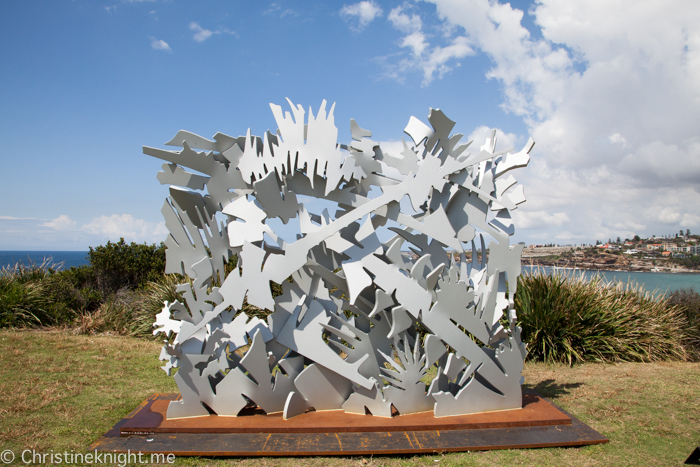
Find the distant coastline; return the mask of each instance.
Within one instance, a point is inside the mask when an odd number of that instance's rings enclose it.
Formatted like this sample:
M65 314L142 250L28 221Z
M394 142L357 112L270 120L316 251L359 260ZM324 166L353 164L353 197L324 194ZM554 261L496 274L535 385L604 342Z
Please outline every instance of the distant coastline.
M522 257L521 262L522 265L533 266L552 267L564 269L595 271L632 272L664 273L681 274L700 274L700 270L684 268L680 266L670 266L656 265L649 261L638 261L634 264L614 262L614 258L602 258L602 261L577 261L546 260L530 257Z
M677 246L682 242L653 244L635 243L629 241L622 244L604 244L586 247L558 246L531 246L523 249L521 264L593 270L640 272L687 273L693 274L700 273L700 263L697 256L695 247L689 246ZM693 236L686 245L695 244L697 239Z

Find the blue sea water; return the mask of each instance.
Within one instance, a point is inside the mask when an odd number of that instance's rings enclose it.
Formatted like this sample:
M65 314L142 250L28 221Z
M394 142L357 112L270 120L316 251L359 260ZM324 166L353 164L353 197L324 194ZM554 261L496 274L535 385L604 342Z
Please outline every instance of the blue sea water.
M42 265L44 261L49 260L53 268L68 269L73 266L88 265L90 261L87 259L88 253L84 251L0 251L0 268L13 267L17 264L22 264L26 266L35 265Z
M578 270L555 268L539 267L547 273L558 272L563 272L567 274L583 274L587 280L597 275L601 275L605 281L626 282L634 282L641 285L647 290L663 293L681 289L691 288L700 293L700 274L684 273L639 272L617 271L606 271ZM13 266L18 263L26 265L36 264L40 265L46 260L50 259L53 265L57 265L62 269L67 269L71 267L89 264L88 253L84 251L0 251L0 268ZM536 266L527 266L523 265L523 274L539 268Z
M601 276L607 282L613 281L627 283L632 282L637 284L643 286L645 290L658 293L669 293L679 289L686 289L690 288L700 293L700 273L673 273L651 272L614 271L602 270L588 270L531 266L522 266L523 273L527 273L532 271L543 270L547 273L555 273L574 274L578 277L581 274L588 280L596 276Z

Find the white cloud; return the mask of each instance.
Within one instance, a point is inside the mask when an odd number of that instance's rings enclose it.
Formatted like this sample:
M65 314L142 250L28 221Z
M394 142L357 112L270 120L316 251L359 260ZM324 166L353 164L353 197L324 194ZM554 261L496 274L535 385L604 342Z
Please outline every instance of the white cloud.
M429 45L426 41L425 35L420 31L415 31L408 35L403 38L401 42L401 46L411 49L412 53L415 58L420 58Z
M168 233L163 222L149 222L135 218L130 214L95 217L88 224L80 225L67 215L61 215L52 220L29 218L20 218L12 216L0 216L0 249L25 250L86 250L88 246L95 246L103 244L109 240L118 241L122 236L128 241L152 243L159 243L165 239Z
M464 142L473 141L473 145L467 150L471 151L475 151L489 139L491 138L493 129L482 125L476 128L468 137ZM496 151L505 150L511 148L515 148L517 137L514 133L506 133L499 128L496 129Z
M193 39L198 42L203 42L209 38L213 35L224 34L228 34L235 35L236 33L225 28L218 29L214 31L202 28L197 22L191 22L189 25L189 29L195 32Z
M413 14L409 15L404 12L404 8L402 5L391 10L388 18L394 28L404 33L409 34L422 30L422 21L419 15Z
M198 42L202 42L209 38L213 33L211 30L205 29L200 26L197 22L190 22L189 29L195 32L193 39Z
M622 145L622 147L628 147L629 145L627 141L622 135L618 133L613 133L615 134L611 134L608 138L611 144L616 144L618 143Z
M280 3L273 2L268 9L263 12L264 15L270 15L279 13L279 17L282 18L289 15L298 16L298 13L294 10L289 8L283 9Z
M408 70L420 70L423 74L423 86L429 85L437 74L440 79L453 68L447 62L474 54L474 52L465 36L459 36L450 40L447 46L431 45L429 41L429 37L423 30L423 22L419 15L412 12L406 13L407 6L402 5L391 10L388 18L393 27L405 34L398 44L403 48L408 48L411 52L411 57L402 59L397 65L390 65L385 73L385 77L390 77L400 80L403 73ZM449 40L449 33L453 28L448 23L443 28Z
M279 3L273 2L268 9L263 12L263 14L273 14L281 10L281 7Z
M69 216L65 215L60 215L59 217L41 224L39 225L43 227L48 227L55 230L60 231L71 231L75 229L76 223L75 221L71 220Z
M352 24L351 27L358 32L363 30L371 22L376 18L382 15L383 11L373 0L365 1L350 5L343 5L340 11L341 16L348 20L357 20L357 25Z
M487 72L487 77L497 79L505 85L506 108L519 115L534 116L550 111L554 105L562 100L564 93L562 78L568 78L574 64L564 49L557 48L547 41L534 41L530 39L530 34L521 24L523 12L512 8L509 3L504 5L486 0L432 0L437 6L438 14L443 20L463 28L470 43L491 57L496 66Z
M554 226L558 227L570 222L570 219L566 213L562 212L551 213L544 211L538 211L526 212L519 210L513 211L513 216L515 224L518 228L529 229L545 229Z
M517 176L524 182L529 201L518 210L532 230L532 213L563 213L570 219L565 228L577 239L584 235L589 241L608 237L660 234L694 225L700 220L700 138L696 129L700 116L700 10L683 1L659 2L648 0L635 2L633 9L625 1L593 2L572 2L564 0L541 0L529 11L542 35L534 36L521 24L525 13L509 5L486 0L429 0L437 6L438 17L466 39L465 45L486 54L493 63L485 75L503 86L503 110L522 117L536 143L530 167ZM548 232L552 239L563 234L556 224ZM425 80L439 74L439 68L431 72L423 65Z
M171 49L167 42L151 37L150 36L151 42L151 48L155 50L158 50L171 51Z
M103 215L98 218L93 218L91 222L81 227L84 232L111 240L117 240L122 237L127 240L134 241L158 242L163 240L168 232L163 222L155 223L150 222L140 219L135 219L131 214L125 214L119 215L115 214L110 216Z
M289 15L298 16L298 14L295 10L288 8L289 9L285 9L280 15L280 18L284 18L284 17Z

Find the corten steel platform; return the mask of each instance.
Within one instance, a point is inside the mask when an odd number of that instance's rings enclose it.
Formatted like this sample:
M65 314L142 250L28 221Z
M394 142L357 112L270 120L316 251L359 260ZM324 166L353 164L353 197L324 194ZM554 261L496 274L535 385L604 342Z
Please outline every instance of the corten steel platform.
M237 417L220 417L215 415L167 421L165 415L170 401L180 399L178 394L153 394L92 445L89 450L124 452L153 452L186 456L290 456L408 454L458 451L573 446L607 443L608 439L532 390L523 389L523 409L439 418L435 418L431 412L386 418L345 413L341 411L309 412L285 421L280 414L267 415L252 409Z

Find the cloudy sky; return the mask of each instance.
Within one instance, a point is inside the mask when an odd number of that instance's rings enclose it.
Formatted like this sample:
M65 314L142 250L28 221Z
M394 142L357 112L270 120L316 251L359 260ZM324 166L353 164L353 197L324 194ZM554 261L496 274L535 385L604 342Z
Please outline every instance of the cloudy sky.
M268 103L286 105L285 98L317 110L323 99L336 103L335 117L341 143L350 142L350 117L388 146L398 143L412 114L425 122L430 108L439 108L457 124L454 129L480 144L490 128L499 131L499 148L522 147L530 135L536 142L529 168L515 173L529 200L516 211L516 241L531 243L590 243L608 238L673 234L682 229L700 233L700 6L697 1L540 0L504 3L483 0L379 1L343 2L210 0L206 2L117 0L58 0L54 1L8 0L0 2L0 83L0 250L83 250L124 236L128 241L161 242L167 233L159 210L168 190L155 179L162 163L142 154L141 145L161 147L182 128L209 138L219 131L234 136L276 128Z

